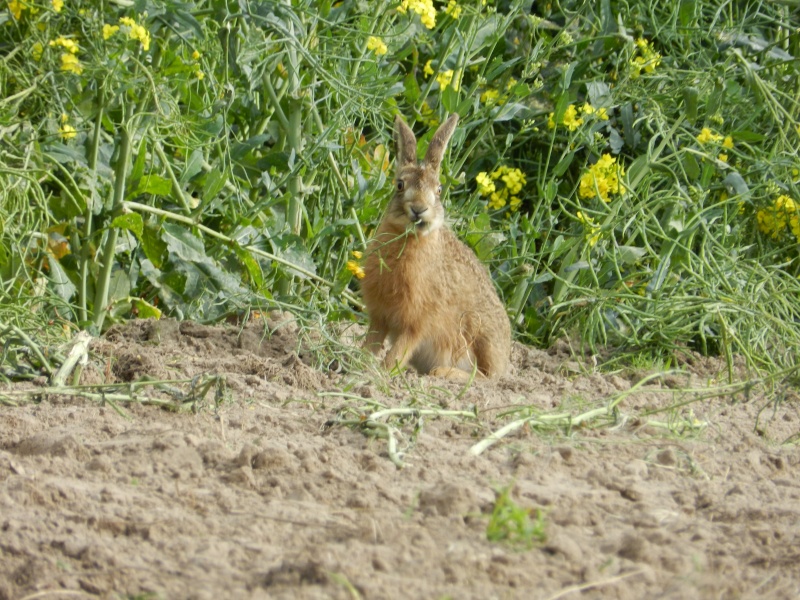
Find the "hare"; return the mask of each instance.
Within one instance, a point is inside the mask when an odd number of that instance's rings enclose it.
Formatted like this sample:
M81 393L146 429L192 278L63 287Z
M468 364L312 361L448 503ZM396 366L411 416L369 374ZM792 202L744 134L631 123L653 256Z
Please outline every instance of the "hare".
M377 355L387 337L391 343L383 362L386 368L403 367L409 363L420 373L462 380L469 379L476 370L479 377L502 376L508 369L511 341L510 323L487 270L468 247L457 238L445 224L439 179L442 159L448 142L457 126L458 114L452 114L439 128L432 138L423 161L418 164L416 137L399 115L394 123L397 147L395 193L375 234L368 244L362 286L362 294L370 320L370 329L363 346Z

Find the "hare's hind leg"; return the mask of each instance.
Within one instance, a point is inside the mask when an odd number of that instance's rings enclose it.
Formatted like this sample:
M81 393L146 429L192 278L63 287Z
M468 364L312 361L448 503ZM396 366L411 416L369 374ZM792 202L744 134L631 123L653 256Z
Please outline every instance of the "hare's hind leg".
M503 354L502 345L497 345L490 340L483 336L476 339L473 349L477 363L479 371L488 378L500 376L506 373L508 367L509 357Z

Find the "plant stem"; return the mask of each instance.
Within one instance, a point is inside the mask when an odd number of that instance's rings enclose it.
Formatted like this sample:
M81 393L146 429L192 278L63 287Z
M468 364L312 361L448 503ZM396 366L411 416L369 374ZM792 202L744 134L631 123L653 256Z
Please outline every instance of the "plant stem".
M101 329L106 315L111 277L119 231L117 227L110 227L101 254L102 269L98 284L93 311L93 325L99 330ZM115 182L113 200L111 212L111 219L123 213L124 205L124 198L126 182L132 147L130 129L132 125L130 122L121 126L118 160L115 169Z
M104 88L99 84L97 97L98 107L98 113L95 120L89 155L88 168L92 177L92 188L89 196L85 199L86 205L84 216L84 224L80 252L79 301L79 319L81 323L88 323L88 310L87 306L88 298L89 270L91 246L93 206L98 179L96 170L99 152L100 136L102 129L102 120L104 115L105 101Z

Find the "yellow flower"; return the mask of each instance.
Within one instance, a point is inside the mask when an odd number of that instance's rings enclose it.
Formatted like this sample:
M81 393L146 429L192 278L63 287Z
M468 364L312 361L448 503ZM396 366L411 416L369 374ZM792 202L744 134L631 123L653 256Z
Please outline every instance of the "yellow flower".
M40 61L43 54L44 49L43 45L39 42L35 42L32 46L31 50L31 54L32 58L36 61Z
M480 172L476 177L476 181L478 185L478 191L481 196L488 196L494 192L495 192L496 188L494 181L492 180L486 172Z
M424 66L423 71L424 74L426 78L430 76L431 75L433 75L434 71L431 66L431 59L429 59Z
M733 149L734 147L734 143L732 138L733 137L729 135L724 138L724 139L722 143L722 146L727 149Z
M68 53L63 53L61 56L61 70L73 73L79 75L83 72L83 67L78 58L72 54Z
M119 30L119 26L117 25L104 24L102 31L102 36L104 40L107 40L115 34Z
M589 115L593 114L595 111L594 106L593 108L589 102L585 102L581 110L584 114Z
M420 107L420 113L422 117L423 121L428 127L433 128L438 127L439 123L440 124L438 119L432 108L428 105L427 101L423 101Z
M347 261L346 265L346 269L358 279L362 279L365 277L365 273L362 267L354 260L350 260L352 261Z
M49 47L55 47L59 46L63 48L72 54L77 54L79 50L79 46L74 40L61 36L56 39L49 42Z
M491 194L490 200L488 204L488 207L494 210L499 210L506 206L506 200L504 196L495 192Z
M360 251L355 250L351 252L351 255L356 259L360 259L363 257L363 253Z
M60 13L62 9L64 4L64 0L51 0L51 5L55 13Z
M137 24L133 18L129 17L123 17L118 21L129 28L129 38L131 39L138 40L141 44L142 48L145 52L149 50L151 39L149 32L144 26Z
M550 129L554 129L556 126L554 119L554 114L552 111L548 116L547 127Z
M634 41L640 56L636 56L632 59L630 64L632 69L632 77L637 78L643 69L646 73L653 73L655 69L661 62L661 55L653 47L652 43L642 38L640 38Z
M458 19L460 16L462 11L462 7L458 6L457 1L455 0L449 0L447 7L444 10L445 13L449 15L454 19Z
M609 117L606 108L600 108L596 109L596 114L597 118L604 121L609 120Z
M420 20L426 28L431 29L435 28L436 11L431 0L403 0L397 10L402 14L406 14L407 10L410 9L420 16Z
M569 105L565 112L563 117L562 122L571 131L575 131L579 126L583 124L583 119L577 117L577 111L574 105Z
M516 212L522 204L522 200L518 197L516 196L512 196L510 200L509 206L511 211Z
M367 42L367 50L372 51L379 56L384 55L388 52L388 48L381 38L374 36L369 36Z
M59 133L64 141L72 139L76 137L77 133L76 129L68 123L64 123L59 129Z
M728 155L724 153L721 153L718 155L718 159L723 162L727 162L728 160Z
M436 80L439 84L439 89L444 92L447 88L447 86L451 84L453 80L453 70L451 69L440 73L436 76ZM458 91L454 85L453 87L453 91Z
M518 194L526 183L526 179L523 173L518 169L508 169L504 175L501 178L505 184L510 194Z
M697 142L702 145L711 142L717 142L723 139L722 135L715 134L708 128L702 128L701 133L696 136Z
M577 211L576 214L577 219L582 223L586 232L586 239L590 246L594 247L601 237L601 228L597 226L592 218L581 211Z
M27 7L24 2L17 0L8 0L7 6L9 11L15 20L20 20L22 11Z
M606 153L581 176L579 188L579 196L586 198L598 197L606 203L610 202L610 194L621 195L626 191L620 180L624 175L624 170L610 154Z
M506 85L506 91L510 91L518 82L519 81L512 77L510 77Z
M201 57L201 53L199 51L195 50L194 50L192 54L192 59L196 61Z
M499 91L495 89L488 88L481 94L480 99L481 102L487 104L492 104L496 102L499 97Z
M793 199L786 195L781 195L774 201L772 206L766 209L762 209L757 212L756 217L759 230L777 240L788 226L797 240L800 241L800 219L798 216L798 208L797 204Z
M201 70L197 70L196 72L195 70L195 75L198 80L201 81L204 79L205 75L203 71Z

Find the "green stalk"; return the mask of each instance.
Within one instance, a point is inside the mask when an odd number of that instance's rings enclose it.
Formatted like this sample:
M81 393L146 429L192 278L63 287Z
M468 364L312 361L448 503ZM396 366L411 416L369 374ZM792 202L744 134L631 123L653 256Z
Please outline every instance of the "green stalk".
M92 229L93 205L94 193L86 199L86 207L84 215L84 224L80 258L79 297L79 319L82 324L88 322L88 311L87 307L90 257ZM100 136L102 128L102 120L104 115L105 99L104 88L100 85L98 91L98 113L95 121L89 156L88 168L92 176L92 186L96 189L97 181L97 174L96 169L99 151Z
M302 100L300 96L300 87L299 62L297 52L293 45L289 44L287 49L288 65L288 92L291 104L291 108L288 118L288 127L286 133L289 150L294 152L295 157L299 157L303 149L302 120ZM301 234L303 205L303 186L302 177L297 170L288 183L289 199L289 204L287 208L287 220L292 232L296 235ZM299 42L294 34L294 23L289 20L289 33L291 38Z
M107 312L109 290L119 229L111 226L101 253L102 271L98 283L94 306L93 325L99 330L101 329ZM119 147L119 155L115 170L115 181L111 219L123 213L126 179L131 156L131 136L128 123L122 126Z

